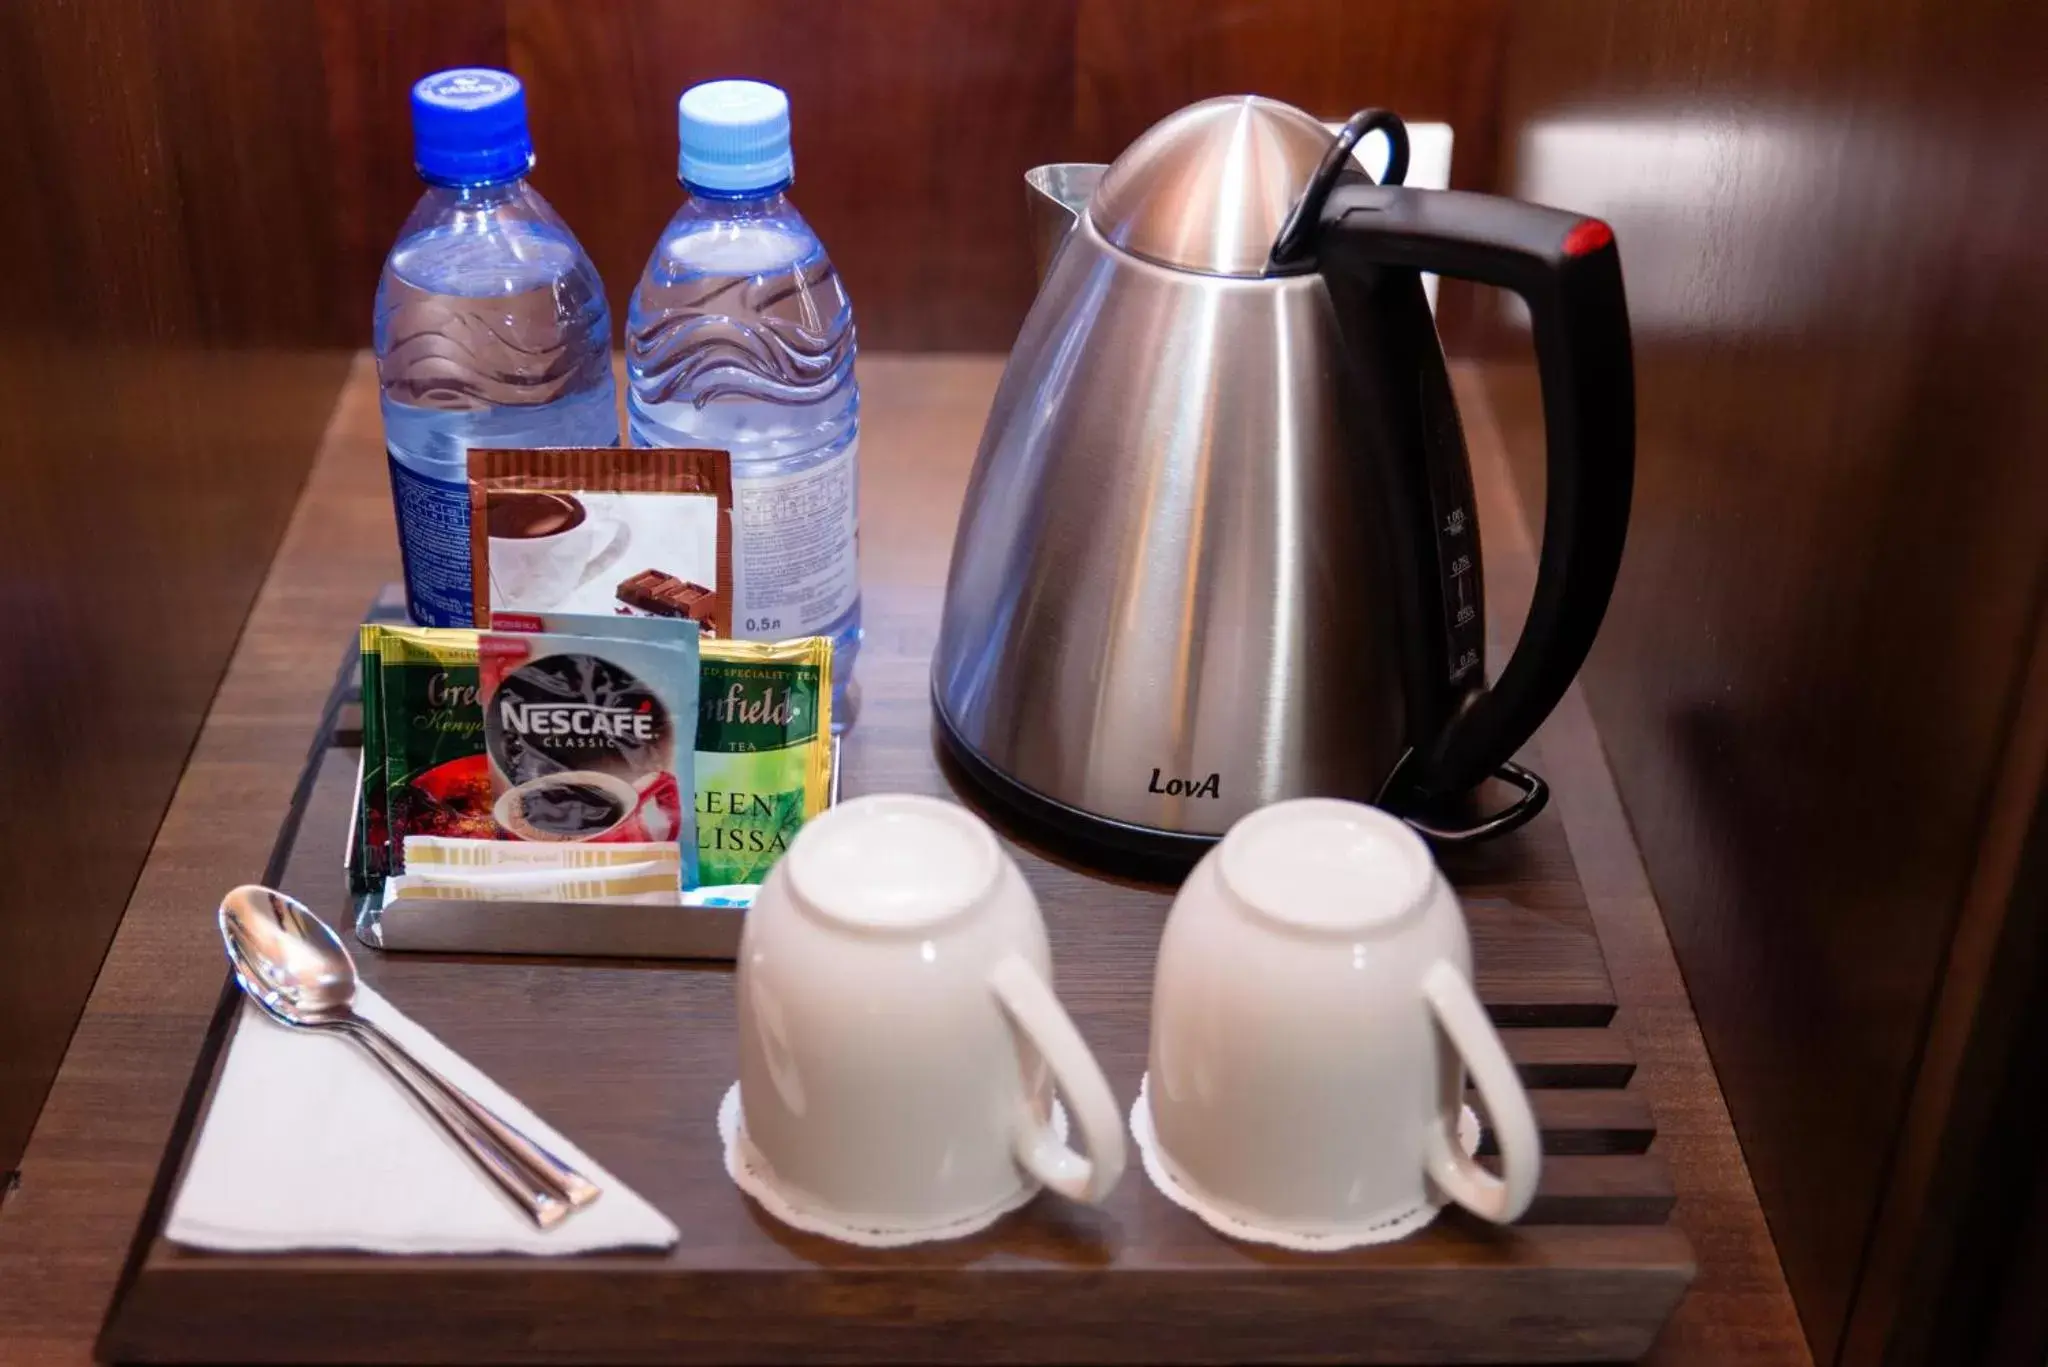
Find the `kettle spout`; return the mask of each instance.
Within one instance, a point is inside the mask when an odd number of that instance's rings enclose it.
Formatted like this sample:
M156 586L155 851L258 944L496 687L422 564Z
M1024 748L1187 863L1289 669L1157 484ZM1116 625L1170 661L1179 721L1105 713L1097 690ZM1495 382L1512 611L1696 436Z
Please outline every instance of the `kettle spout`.
M1038 279L1042 283L1059 248L1082 213L1107 167L1100 163L1064 163L1037 167L1025 173L1034 239L1034 258Z

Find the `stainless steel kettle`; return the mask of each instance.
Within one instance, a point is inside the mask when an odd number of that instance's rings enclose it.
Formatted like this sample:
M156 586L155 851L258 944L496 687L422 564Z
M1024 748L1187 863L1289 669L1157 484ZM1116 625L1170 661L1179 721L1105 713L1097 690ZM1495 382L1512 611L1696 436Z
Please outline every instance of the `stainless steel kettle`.
M1043 167L1026 177L1046 234L1040 287L993 403L961 514L932 679L941 748L999 804L1103 852L1195 857L1239 816L1278 799L1319 794L1379 803L1445 840L1497 833L1528 819L1545 801L1542 781L1511 761L1581 666L1606 607L1624 543L1633 465L1633 377L1621 272L1611 232L1601 221L1498 197L1402 188L1408 141L1398 117L1364 110L1336 136L1304 112L1270 99L1240 95L1198 103L1155 125L1110 166ZM1547 506L1538 580L1525 632L1493 683L1487 683L1479 542L1463 435L1419 271L1471 278L1515 290L1530 307L1547 424ZM1353 170L1352 146L1376 129L1392 144L1384 184ZM1521 790L1505 811L1477 813L1471 791L1496 774Z

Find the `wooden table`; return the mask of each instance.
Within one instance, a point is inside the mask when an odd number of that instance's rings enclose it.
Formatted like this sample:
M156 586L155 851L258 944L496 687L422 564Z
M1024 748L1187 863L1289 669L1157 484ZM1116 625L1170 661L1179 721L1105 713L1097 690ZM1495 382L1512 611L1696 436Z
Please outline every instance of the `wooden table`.
M82 1360L113 1289L219 990L221 975L207 920L222 887L260 874L277 821L303 764L336 649L373 587L395 571L372 385L361 368L341 400L328 441L186 774L23 1164L24 1184L0 1210L0 1362ZM1660 1343L1657 1361L1804 1361L1796 1324L1656 917L1581 705L1571 698L1539 741L1563 820L1641 1069L1630 1092L1654 1113L1678 1200L1675 1218L1701 1256L1699 1281ZM936 605L953 513L997 367L983 359L865 360L864 577L878 603L874 660L891 658L890 625ZM1502 494L1498 452L1480 394L1463 393L1486 509L1490 573L1501 602L1527 592L1527 540Z

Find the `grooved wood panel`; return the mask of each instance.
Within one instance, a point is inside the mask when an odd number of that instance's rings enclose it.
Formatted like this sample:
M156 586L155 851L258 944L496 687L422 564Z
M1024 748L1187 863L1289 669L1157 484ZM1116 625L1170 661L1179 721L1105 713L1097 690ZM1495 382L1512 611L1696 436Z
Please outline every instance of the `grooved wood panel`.
M1640 440L1635 517L1619 590L1585 678L1587 691L1816 1357L1868 1363L1890 1350L1893 1312L1929 1300L1942 1280L1940 1235L1962 1203L1925 1200L1931 1174L1970 1150L1950 1129L1957 1066L2003 917L2040 914L2012 900L2024 828L2040 797L2041 725L2022 726L2048 585L2048 334L2040 327L2048 275L2040 234L2048 203L2035 132L2048 124L2048 99L2033 60L2048 42L2048 9L1993 0L1535 0L1515 8L1503 101L1503 185L1609 217L1621 242L1637 346ZM1492 388L1531 507L1541 505L1541 441L1526 371L1502 370Z
M343 376L347 357L319 351L335 251L319 173L324 117L318 33L299 6L27 0L0 6L0 181L9 187L0 220L0 472L9 498L0 550L0 717L0 845L12 853L0 896L0 1200L37 1114L285 520Z
M659 229L677 208L675 98L694 81L744 74L780 83L792 97L797 204L819 230L847 281L867 345L910 350L1008 349L1034 290L1021 175L1037 163L1111 158L1156 119L1203 96L1255 90L1334 118L1371 103L1455 124L1459 183L1484 187L1490 177L1495 83L1506 0L1241 0L1189 5L1172 0L883 0L827 5L788 0L718 7L689 0L444 0L319 0L335 159L333 196L346 253L329 340L358 346L368 338L368 298L387 245L416 197L406 97L412 79L447 64L509 64L526 82L539 161L534 181L577 232L598 266L618 321Z

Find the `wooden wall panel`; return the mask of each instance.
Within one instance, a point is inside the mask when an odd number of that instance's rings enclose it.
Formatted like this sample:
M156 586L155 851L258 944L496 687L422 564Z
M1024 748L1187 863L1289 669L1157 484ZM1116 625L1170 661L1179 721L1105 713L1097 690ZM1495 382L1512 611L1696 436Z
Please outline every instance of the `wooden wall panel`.
M334 248L321 173L325 118L317 36L309 9L203 0L20 1L0 7L0 181L10 188L0 227L0 471L8 501L0 550L0 786L0 846L8 861L0 886L0 1192L37 1112L292 502L344 370L343 356L306 349L327 327ZM193 934L207 934L207 908L193 907Z
M1031 270L1021 176L1029 166L1065 155L1071 104L1071 4L908 0L824 6L797 0L713 8L685 1L596 8L571 0L513 0L510 6L513 67L530 81L543 166L538 182L589 246L620 314L661 227L682 201L676 178L675 99L689 83L734 74L756 75L790 91L797 176L795 199L823 237L848 283L866 345L939 349L1007 346L1030 296Z
M798 203L822 233L848 283L868 346L917 350L1007 350L1034 288L1020 177L1036 163L1110 158L1160 115L1207 95L1255 89L1334 117L1367 103L1388 103L1415 117L1454 122L1459 183L1483 186L1491 173L1493 102L1505 0L1242 0L1221 6L1162 0L880 0L831 6L788 0L715 7L688 0L373 0L318 0L336 158L332 194L344 258L329 339L347 345L367 340L367 299L384 251L414 198L406 92L415 77L447 64L508 64L526 79L539 159L535 180L590 249L620 315L657 232L676 207L674 99L688 83L748 74L781 83L792 94Z
M423 188L412 165L409 91L420 75L461 65L503 66L509 61L503 0L312 0L319 28L320 68L326 90L328 211L339 250L330 296L326 338L338 346L368 346L374 295L385 254Z
M1623 577L1586 684L1809 1337L1822 1361L1843 1341L1879 1208L1894 1199L1895 1157L1965 896L2014 914L2010 880L1983 887L1984 831L2009 765L2034 762L2013 731L2048 589L2047 257L2039 248L2048 199L2037 142L2048 108L2034 65L2048 38L2043 6L1990 0L1527 0L1515 10L1504 95L1503 180L1512 191L1610 217L1621 241L1636 332L1640 439L1636 510ZM1532 502L1540 501L1540 449L1524 371L1497 385ZM1883 1349L1883 1332L1860 1339L1858 1362Z
M1332 4L1327 0L1277 0L1190 6L1171 0L1081 0L1076 63L1079 77L1076 116L1082 143L1093 156L1112 156L1159 118L1208 95L1248 91L1287 100L1322 118L1337 120L1366 105L1390 106L1410 119L1451 121L1459 134L1455 167L1462 185L1489 184L1492 132L1507 0L1446 0L1438 4Z
M310 10L297 6L266 7L258 24L238 0L113 0L106 4L33 0L0 7L7 88L0 95L11 122L2 155L11 172L5 232L23 251L10 257L2 326L16 334L36 326L125 341L161 333L210 336L243 345L319 341L306 335L331 295L332 215L324 188L319 52Z
M1385 0L1357 5L1308 0L1186 4L1181 0L1080 0L1076 61L1075 159L1110 159L1159 119L1194 101L1220 93L1253 92L1285 100L1327 121L1339 121L1364 106L1388 106L1412 121L1448 121L1454 129L1453 185L1486 191L1494 187L1498 90L1509 0ZM1447 347L1463 351L1478 301L1475 288L1453 282L1443 290L1438 317Z

